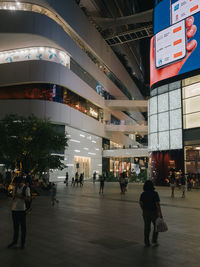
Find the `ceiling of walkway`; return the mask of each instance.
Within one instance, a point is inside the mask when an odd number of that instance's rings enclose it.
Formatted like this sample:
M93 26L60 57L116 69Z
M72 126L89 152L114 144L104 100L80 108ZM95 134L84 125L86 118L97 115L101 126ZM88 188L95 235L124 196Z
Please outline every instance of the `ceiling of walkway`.
M75 0L79 5L103 37L112 48L128 71L140 89L141 92L145 97L149 95L149 90L148 86L149 82L149 42L152 35L152 26L153 14L152 9L154 5L154 0L144 1L146 0ZM134 67L136 63L138 68ZM134 70L138 69L138 71Z

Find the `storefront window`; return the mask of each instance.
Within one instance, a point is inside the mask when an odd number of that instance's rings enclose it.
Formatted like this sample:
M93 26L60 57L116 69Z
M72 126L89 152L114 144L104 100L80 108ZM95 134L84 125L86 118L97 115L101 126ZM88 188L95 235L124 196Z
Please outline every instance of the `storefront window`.
M187 173L196 174L200 174L200 147L198 146L186 146L185 149L185 172Z
M110 149L121 149L124 147L121 145L111 141L110 144Z
M69 90L63 87L57 85L49 84L29 84L27 85L20 85L5 87L0 87L0 99L37 99L51 101L65 104L93 118L102 122L103 120L103 110L96 106L94 104L80 96Z
M80 175L80 173L84 173L84 177L87 178L91 177L90 176L91 168L91 159L90 157L86 157L74 156L74 175L77 171Z

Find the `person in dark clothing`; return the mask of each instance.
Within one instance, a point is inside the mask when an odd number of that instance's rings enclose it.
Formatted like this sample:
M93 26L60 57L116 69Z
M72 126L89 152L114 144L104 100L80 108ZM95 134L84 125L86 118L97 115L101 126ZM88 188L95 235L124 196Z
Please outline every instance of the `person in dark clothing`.
M68 186L68 181L69 177L68 172L66 172L66 176L65 181L66 186Z
M184 174L182 173L181 172L180 183L181 183L182 197L183 199L185 197L186 183L186 179Z
M104 186L105 179L105 175L104 172L100 178L100 189L99 194L103 194Z
M191 191L192 187L192 183L191 174L189 173L187 177L187 190L190 191Z
M174 193L176 180L175 171L173 170L171 171L170 172L169 177L169 181L171 189L171 197L173 198L174 197Z
M75 174L75 180L74 187L76 183L77 187L78 185L79 179L79 175L77 171Z
M121 194L125 194L125 189L126 189L125 185L126 181L125 180L125 174L124 173L125 172L121 173L119 177L119 181L121 192Z
M30 188L31 188L32 184L32 178L30 174L27 174L25 179L25 183L28 183Z
M0 184L3 184L3 175L4 174L0 173Z
M81 173L79 178L80 186L81 188L83 185L83 173Z
M96 179L96 170L93 174L93 183L95 183Z
M153 247L158 245L157 241L158 237L158 232L156 232L155 226L156 220L158 217L162 218L162 214L160 206L160 199L158 193L156 192L154 187L152 181L148 180L149 181L146 181L143 187L144 192L141 194L139 202L141 208L143 212L144 228L144 242L146 247L150 247L150 240L149 240L151 228L151 223L153 223L154 228L153 230L152 243Z

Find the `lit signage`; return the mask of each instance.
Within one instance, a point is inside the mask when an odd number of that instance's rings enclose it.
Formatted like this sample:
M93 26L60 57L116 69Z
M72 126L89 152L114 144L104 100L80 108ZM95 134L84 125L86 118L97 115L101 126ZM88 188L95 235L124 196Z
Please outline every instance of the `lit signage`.
M200 63L199 59L200 49L200 0L164 0L157 4L154 10L154 35L151 40L150 57L150 84L152 86L161 81L163 81L173 77L178 76L176 79L194 75L190 72L200 69Z
M98 114L94 109L90 107L90 111L89 112L93 117L98 118Z

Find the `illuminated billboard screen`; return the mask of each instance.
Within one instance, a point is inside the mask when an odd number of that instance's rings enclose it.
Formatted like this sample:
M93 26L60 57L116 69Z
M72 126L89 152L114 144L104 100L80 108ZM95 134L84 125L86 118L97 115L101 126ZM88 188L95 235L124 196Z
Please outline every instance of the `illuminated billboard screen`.
M150 85L155 87L155 85L168 79L173 77L180 78L184 76L190 76L192 71L200 69L200 0L163 0L154 8L154 35L151 40L150 57Z

